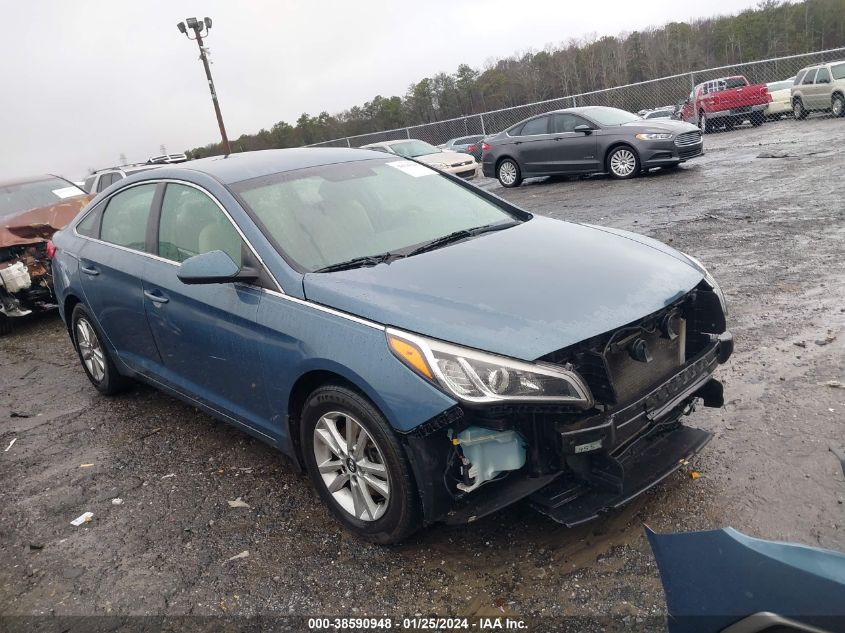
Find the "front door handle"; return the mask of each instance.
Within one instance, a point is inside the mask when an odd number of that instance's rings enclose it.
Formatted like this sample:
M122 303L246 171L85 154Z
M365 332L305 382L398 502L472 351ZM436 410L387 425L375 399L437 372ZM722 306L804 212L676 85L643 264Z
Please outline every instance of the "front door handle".
M170 299L160 292L161 291L155 290L157 291L144 291L144 296L153 302L159 304L163 304L168 302Z
M98 269L92 266L90 267L84 265L80 263L79 270L84 273L91 276L96 276L100 274Z

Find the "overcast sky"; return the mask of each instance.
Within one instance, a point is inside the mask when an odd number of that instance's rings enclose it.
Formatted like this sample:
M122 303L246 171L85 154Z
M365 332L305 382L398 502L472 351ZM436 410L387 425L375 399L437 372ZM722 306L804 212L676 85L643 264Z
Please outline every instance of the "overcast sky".
M515 3L511 0L431 0L408 2L394 0L224 1L145 0L141 1L40 0L6 3L0 21L0 76L3 82L0 123L0 179L49 171L77 179L93 169L118 164L122 152L131 161L146 160L164 145L171 154L220 139L195 42L188 42L175 25L186 17L209 15L214 22L206 45L211 49L212 70L229 136L233 139L283 120L293 123L301 113L338 112L376 96L404 95L409 83L441 71L453 72L461 62L480 69L486 60L593 34L617 34L667 22L734 12L757 4L756 0L709 0L705 4L664 0L531 1Z

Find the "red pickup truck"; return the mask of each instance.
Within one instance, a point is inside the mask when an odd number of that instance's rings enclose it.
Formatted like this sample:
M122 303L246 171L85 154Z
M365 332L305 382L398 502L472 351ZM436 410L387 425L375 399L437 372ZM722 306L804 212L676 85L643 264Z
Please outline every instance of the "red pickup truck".
M696 85L681 109L681 120L699 125L702 134L711 132L714 127L721 126L730 129L748 119L755 127L765 122L765 110L771 99L766 84L750 85L745 76L732 76L709 81Z

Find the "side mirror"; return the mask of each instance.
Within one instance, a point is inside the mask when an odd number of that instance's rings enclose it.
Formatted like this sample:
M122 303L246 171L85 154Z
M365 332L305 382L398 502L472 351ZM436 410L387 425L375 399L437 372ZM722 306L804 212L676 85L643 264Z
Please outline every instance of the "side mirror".
M592 134L593 130L589 125L583 124L579 125L572 129L575 132L583 133L587 135Z
M237 281L254 281L258 279L258 272L250 267L239 268L227 254L219 250L214 250L191 257L184 261L180 266L177 272L177 276L184 284L208 284L231 283Z

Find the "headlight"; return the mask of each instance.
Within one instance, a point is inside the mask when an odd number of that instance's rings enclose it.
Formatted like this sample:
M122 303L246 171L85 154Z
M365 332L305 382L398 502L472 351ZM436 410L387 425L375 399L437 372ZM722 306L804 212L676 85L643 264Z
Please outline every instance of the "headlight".
M673 138L673 134L669 133L639 133L641 134L636 134L636 138L640 140L667 140Z
M728 313L727 305L725 295L713 276L701 262L696 258L686 253L681 253L704 271L704 280L716 294L720 302L724 314L727 315Z
M434 169L443 170L447 169L448 165L444 163L429 163L428 166Z
M589 389L577 373L550 364L530 363L462 347L428 338L388 329L387 334L388 344L393 353L410 368L425 378L437 384L461 400L478 403L489 403L506 401L536 401L566 403L586 409L592 406L593 400Z

